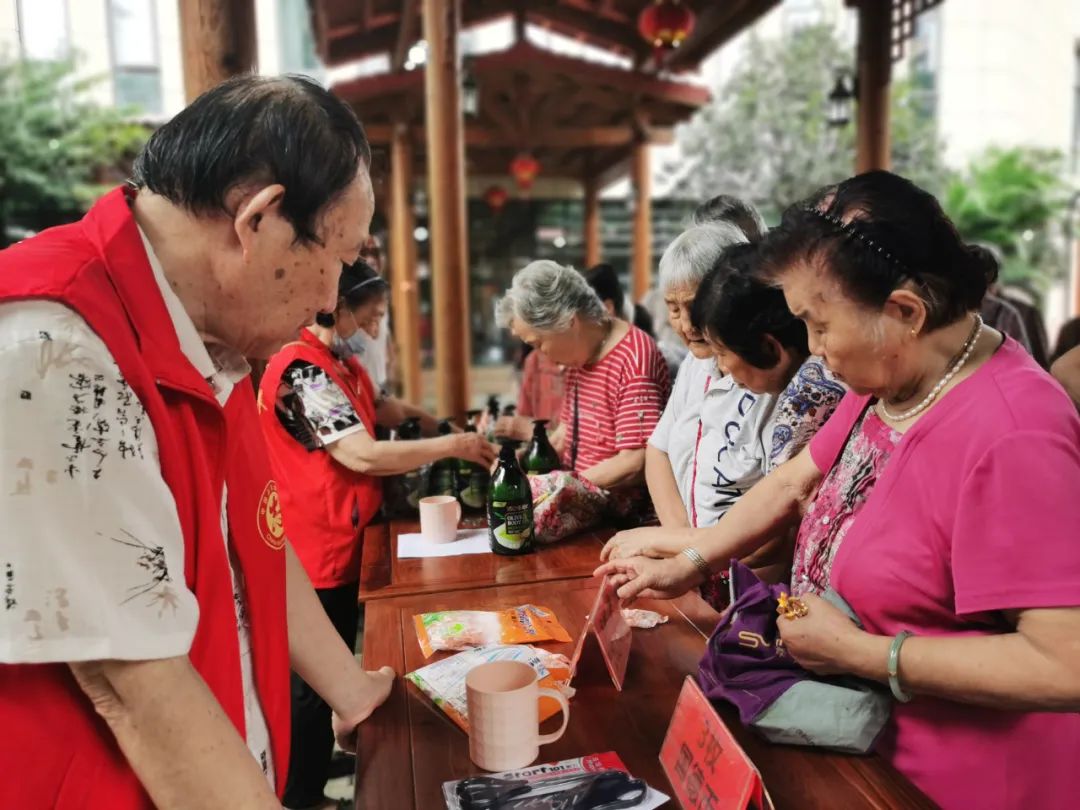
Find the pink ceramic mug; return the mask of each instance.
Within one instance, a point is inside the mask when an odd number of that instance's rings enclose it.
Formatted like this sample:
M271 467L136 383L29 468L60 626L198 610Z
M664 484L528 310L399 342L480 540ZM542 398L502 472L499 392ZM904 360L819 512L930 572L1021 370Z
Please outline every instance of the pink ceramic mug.
M422 498L419 502L421 533L425 540L435 543L445 543L454 542L457 538L457 531L461 518L461 506L455 497L443 495Z
M470 758L480 768L494 772L520 769L531 764L538 758L540 745L551 743L561 738L566 730L569 718L569 703L559 691L539 687L537 673L527 664L516 661L495 661L475 667L466 676ZM552 698L560 704L563 715L562 727L555 733L544 735L539 734L539 701L542 696Z

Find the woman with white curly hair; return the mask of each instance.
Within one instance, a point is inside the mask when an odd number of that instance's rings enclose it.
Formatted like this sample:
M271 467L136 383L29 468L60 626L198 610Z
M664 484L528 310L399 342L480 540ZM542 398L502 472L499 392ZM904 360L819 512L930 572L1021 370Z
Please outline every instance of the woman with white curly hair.
M637 489L644 481L645 448L663 410L670 390L670 373L652 338L634 326L611 316L580 272L549 260L534 261L517 273L498 310L499 324L510 329L518 338L543 353L554 362L567 368L566 389L558 428L551 437L564 466L604 490Z

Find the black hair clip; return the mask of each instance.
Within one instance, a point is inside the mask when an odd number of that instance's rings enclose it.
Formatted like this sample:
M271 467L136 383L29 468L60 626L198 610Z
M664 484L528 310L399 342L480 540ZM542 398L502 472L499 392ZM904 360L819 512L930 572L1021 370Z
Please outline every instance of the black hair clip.
M911 271L908 266L883 246L876 242L858 227L858 221L854 220L844 223L838 216L825 213L812 206L805 206L804 210L824 220L846 236L854 237L868 250L896 266L904 276L918 280L917 274Z

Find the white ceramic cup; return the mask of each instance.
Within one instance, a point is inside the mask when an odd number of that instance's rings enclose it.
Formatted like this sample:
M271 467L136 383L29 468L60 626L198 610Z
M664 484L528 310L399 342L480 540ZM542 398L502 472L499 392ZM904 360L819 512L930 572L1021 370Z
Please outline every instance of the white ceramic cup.
M419 507L421 534L426 541L434 543L448 543L456 540L458 526L461 520L461 505L454 496L441 495L422 498L419 502Z
M470 758L479 768L494 772L514 770L528 766L538 758L540 745L554 742L564 736L569 720L569 705L565 696L556 690L539 687L537 673L527 664L516 661L494 661L475 667L466 675L467 709L468 713ZM557 732L546 735L539 734L539 701L541 697L549 697L560 703L564 722Z

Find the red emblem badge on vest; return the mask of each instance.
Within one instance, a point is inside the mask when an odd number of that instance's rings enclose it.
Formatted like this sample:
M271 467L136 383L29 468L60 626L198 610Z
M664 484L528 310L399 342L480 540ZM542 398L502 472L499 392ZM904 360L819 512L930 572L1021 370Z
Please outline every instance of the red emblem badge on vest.
M257 512L257 525L263 540L271 549L278 550L283 549L285 541L283 520L280 500L275 482L271 480L267 484L260 499Z

